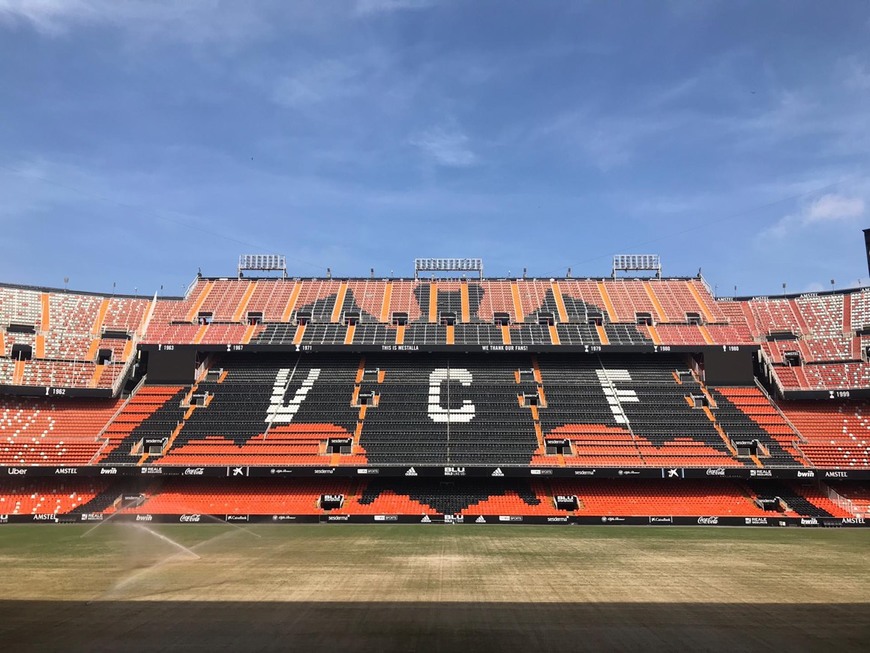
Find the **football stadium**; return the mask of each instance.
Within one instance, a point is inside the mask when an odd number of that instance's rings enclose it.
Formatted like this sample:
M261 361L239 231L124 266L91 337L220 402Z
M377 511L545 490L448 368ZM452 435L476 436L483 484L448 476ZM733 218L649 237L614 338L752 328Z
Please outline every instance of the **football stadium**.
M616 255L610 275L602 278L486 278L480 259L416 259L414 276L403 278L290 278L281 255L244 255L232 277L195 277L182 297L110 296L69 289L0 286L2 413L0 513L5 598L4 625L10 638L31 631L34 644L56 646L90 623L91 644L121 642L111 624L139 621L152 635L135 643L144 651L181 628L181 642L208 641L215 619L248 633L242 614L260 625L249 636L262 643L274 610L289 601L308 616L295 644L315 646L347 628L356 632L349 649L414 648L465 646L560 645L588 636L591 648L632 647L651 641L633 629L690 646L788 643L861 647L868 632L867 576L870 512L870 289L759 297L714 297L703 277L666 278L655 255ZM62 614L70 626L40 633L34 614Z
M724 0L505 2L501 0L0 0L0 653L324 651L340 653L789 651L870 651L870 228L870 16L866 0L836 2Z

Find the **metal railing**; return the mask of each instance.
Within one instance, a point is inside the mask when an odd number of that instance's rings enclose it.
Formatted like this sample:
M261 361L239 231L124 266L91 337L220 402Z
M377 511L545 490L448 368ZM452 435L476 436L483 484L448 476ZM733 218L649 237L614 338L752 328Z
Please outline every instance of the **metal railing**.
M183 298L186 301L189 297L190 293L196 285L201 279L198 275L190 283L185 290ZM156 292L155 297L156 299Z
M776 410L780 416L798 437L802 442L808 442L805 438L787 416L786 416L778 405L769 394L761 382L756 377L755 382L758 388L769 402Z
M155 293L152 300L148 311L140 327L135 334L137 338L143 337L147 331L156 308L158 298L157 293Z
M763 364L763 368L769 379L771 379L778 389L780 396L785 396L785 391L784 387L773 369L773 364L768 355L761 347L759 350L760 357Z
M850 499L844 497L838 493L832 488L826 484L820 481L818 485L821 490L825 492L827 498L837 505L839 507L853 515L858 515L862 514L861 512Z
M107 422L100 431L95 438L98 442L102 438L103 443L88 463L94 465L99 456L108 445L109 441L105 435L107 431L121 413L128 405L132 399L143 385L145 381L144 376L135 387L131 393Z
M711 288L709 284L703 276L700 273L698 278L702 283L710 295L711 297L716 298L716 296L713 289Z

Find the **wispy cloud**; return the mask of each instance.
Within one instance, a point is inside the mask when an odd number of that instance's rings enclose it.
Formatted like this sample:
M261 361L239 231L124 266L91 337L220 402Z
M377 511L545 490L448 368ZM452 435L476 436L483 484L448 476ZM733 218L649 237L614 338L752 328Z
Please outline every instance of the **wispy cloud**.
M846 87L854 90L865 91L870 90L870 67L855 57L848 57L842 64L844 80Z
M851 198L833 194L828 194L813 202L805 213L804 224L842 220L850 220L864 215L865 209L865 201L861 198Z
M439 165L449 167L467 167L478 163L478 158L471 148L469 137L464 133L453 128L441 127L433 127L412 137L409 141L410 144L420 149L426 156Z
M161 183L160 175L127 169L120 171L93 166L83 166L80 161L71 162L36 156L0 165L0 189L9 202L0 207L0 219L32 221L41 220L53 210L81 210L82 220L97 221L102 218L101 210L115 212L124 210L132 228L134 219L144 215L167 224L173 224L191 229L208 227L210 219L171 209L159 208L155 203L156 189ZM178 198L164 185L165 194L161 193L161 202Z
M257 3L239 2L235 0L193 0L171 1L145 0L0 0L0 24L15 26L27 25L46 35L59 36L82 26L107 26L146 36L191 42L238 41L269 32L278 25L283 32L325 28L342 19L353 19L398 12L425 9L433 6L437 0L353 0L325 3L320 0L295 0L291 3L274 0L261 0Z
M648 141L680 126L681 118L676 113L645 116L637 115L613 115L588 108L559 115L543 127L534 129L534 134L551 140L559 146L581 154L589 163L602 170L607 171L628 163Z
M293 108L298 108L313 105L340 97L350 97L364 90L360 82L361 70L347 62L338 60L329 60L315 63L289 75L281 76L275 84L273 96L274 101L281 105Z
M743 47L737 47L712 60L708 60L677 79L654 78L650 83L640 83L617 97L609 97L607 88L597 99L554 115L529 129L531 139L544 138L557 146L561 145L601 170L609 171L644 158L660 148L676 148L717 150L726 159L759 153L784 152L786 147L799 150L810 140L815 140L818 154L828 157L851 156L866 153L870 140L870 66L857 56L845 57L833 66L823 82L783 81L770 71L747 74L747 67L758 65L755 54Z
M355 7L356 14L361 15L365 15L385 13L408 10L423 9L430 7L434 4L434 0L357 0Z
M41 32L55 34L62 32L72 22L82 23L100 20L99 2L92 2L88 0L0 0L0 21L10 24L22 23L31 25Z
M734 136L738 136L757 144L768 144L772 141L813 133L825 126L820 120L822 111L817 101L796 90L782 90L774 95L773 100L759 109L742 114L738 114L720 121L720 126Z
M800 212L785 216L770 227L764 230L758 237L762 240L779 239L797 233L807 227L843 223L851 223L863 217L866 212L866 201L861 197L830 193L822 196L807 204Z
M96 26L116 28L148 38L154 37L196 43L219 41L234 43L265 32L272 28L267 11L258 11L246 3L239 3L232 0L185 0L181 2L156 2L144 0L0 0L0 25L15 26L29 26L46 35L55 37L63 35L75 28L86 26Z
M290 64L283 64L248 82L273 103L304 118L305 130L304 139L326 139L330 147L319 146L312 155L319 157L327 152L350 151L349 156L341 159L361 161L384 149L400 149L407 139L407 133L414 121L410 120L409 111L420 99L420 92L429 92L420 77L403 67L400 55L388 49L363 45L352 52L329 58L296 57Z

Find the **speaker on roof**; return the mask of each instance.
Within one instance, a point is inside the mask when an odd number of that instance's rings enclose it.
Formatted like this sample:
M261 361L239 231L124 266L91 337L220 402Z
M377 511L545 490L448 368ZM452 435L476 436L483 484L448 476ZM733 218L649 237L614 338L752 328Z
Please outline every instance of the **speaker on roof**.
M864 229L865 251L867 255L868 273L870 273L870 229Z

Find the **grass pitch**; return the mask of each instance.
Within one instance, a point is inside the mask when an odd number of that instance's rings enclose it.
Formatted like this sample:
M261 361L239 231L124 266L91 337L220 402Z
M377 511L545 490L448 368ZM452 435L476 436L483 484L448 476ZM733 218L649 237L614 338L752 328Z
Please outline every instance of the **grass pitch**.
M490 526L310 525L236 527L218 524L141 526L107 523L97 526L4 525L0 530L0 644L4 650L105 650L148 651L174 649L213 651L272 650L404 651L503 650L866 650L870 644L870 530Z

